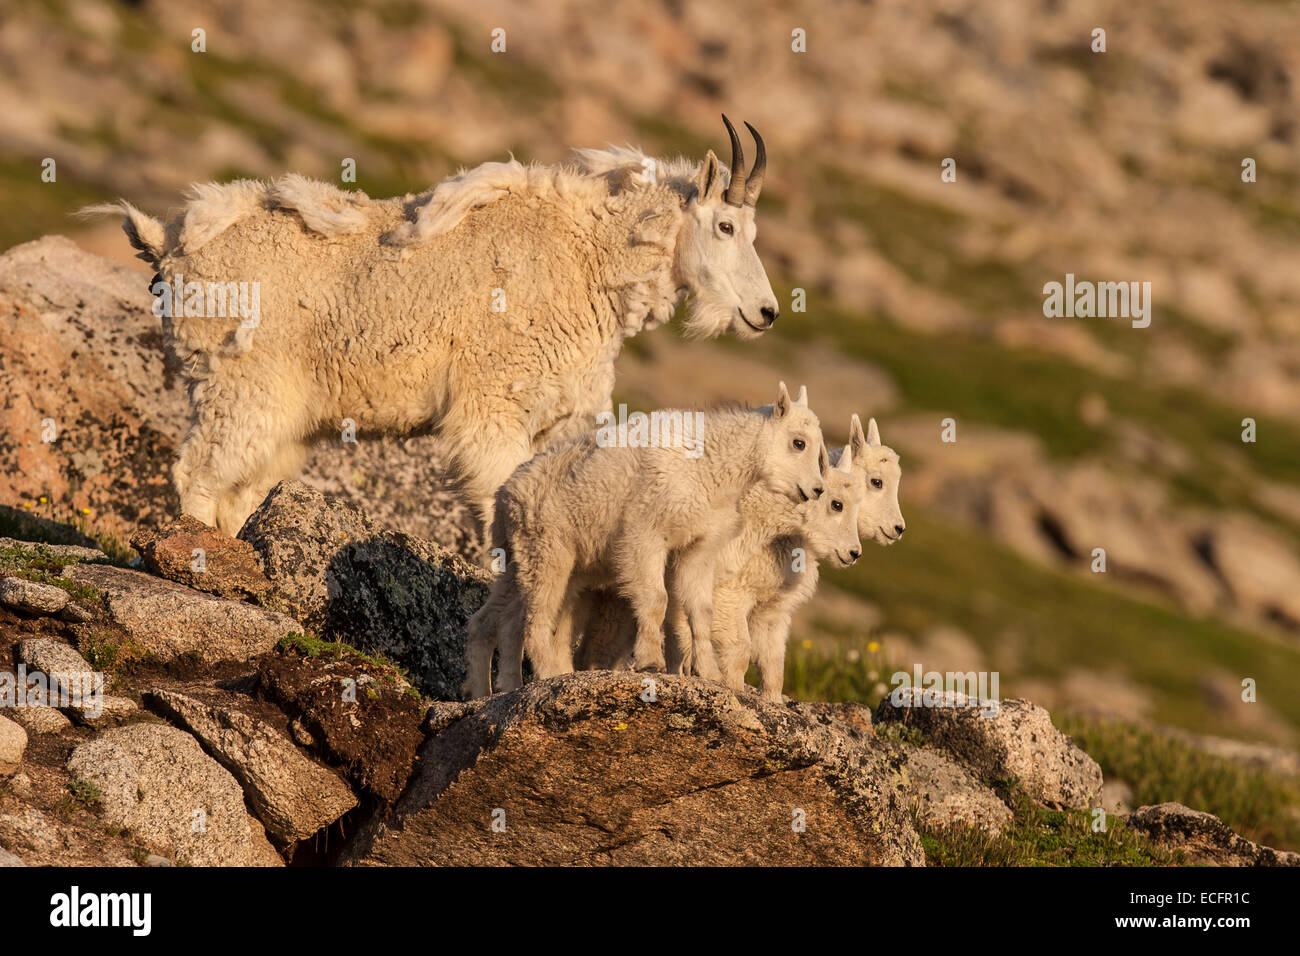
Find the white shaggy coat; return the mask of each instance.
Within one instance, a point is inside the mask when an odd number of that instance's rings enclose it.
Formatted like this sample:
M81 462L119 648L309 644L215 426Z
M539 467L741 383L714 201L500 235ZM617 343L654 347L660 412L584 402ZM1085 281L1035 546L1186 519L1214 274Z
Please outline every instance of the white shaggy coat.
M234 535L275 482L299 468L310 443L353 422L357 432L404 434L431 426L440 433L467 497L489 524L494 493L519 464L550 443L593 428L595 414L610 408L615 360L625 339L667 321L683 297L692 295L688 334L756 336L776 317L776 302L754 249L754 209L724 203L728 172L710 151L702 163L650 161L635 150L582 151L575 166L554 167L488 162L414 196L379 201L292 174L272 183L245 181L195 186L181 212L164 226L125 202L86 211L121 213L131 242L165 282L258 283L261 319L252 327L235 317L177 316L164 320L164 332L189 388L195 418L172 471L183 511Z

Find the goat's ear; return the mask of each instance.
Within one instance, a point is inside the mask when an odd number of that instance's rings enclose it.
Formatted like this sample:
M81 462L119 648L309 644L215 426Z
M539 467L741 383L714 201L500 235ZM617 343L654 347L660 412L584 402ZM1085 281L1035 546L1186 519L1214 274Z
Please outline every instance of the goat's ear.
M792 406L792 400L789 394L785 383L782 380L779 384L778 396L773 406L773 418L776 419L782 418L788 414Z
M852 467L852 452L850 447L846 445L843 450L837 465L838 470L846 474L851 473Z
M871 446L880 446L881 442L878 427L875 419L871 418L869 421L867 435L867 443Z
M867 439L864 433L860 419L857 414L853 414L851 418L850 439L848 447L856 455L861 456L865 454L867 447Z
M702 202L721 192L723 188L721 168L718 159L710 148L696 175L694 182L697 191L696 200Z
M824 477L827 475L831 467L831 463L829 457L828 451L823 441L819 448L819 468L820 474Z
M806 408L808 404L808 400L807 385L801 385L799 393L795 400L795 404Z

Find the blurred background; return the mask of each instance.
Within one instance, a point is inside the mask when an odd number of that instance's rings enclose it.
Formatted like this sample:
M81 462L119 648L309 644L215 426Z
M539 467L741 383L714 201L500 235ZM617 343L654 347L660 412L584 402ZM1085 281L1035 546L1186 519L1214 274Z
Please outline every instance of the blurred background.
M759 250L784 308L775 330L756 343L686 342L667 330L636 338L620 360L617 398L641 409L722 398L764 402L777 378L807 385L830 438L843 440L852 411L877 417L884 441L902 454L907 539L886 551L872 545L853 571L832 573L796 623L788 687L801 696L876 700L894 669L999 671L1001 697L1026 696L1044 705L1144 799L1144 772L1203 787L1205 753L1274 775L1233 779L1195 806L1238 799L1237 824L1282 846L1300 844L1292 783L1300 721L1300 8L1295 3L1204 0L769 2L441 2L5 0L0 23L0 248L55 233L143 271L114 222L88 226L67 215L81 205L121 196L163 216L192 181L299 172L338 183L344 158L356 159L356 186L374 197L420 191L462 166L506 158L562 163L571 147L631 143L655 154L728 155L719 112L754 123L768 143L770 173L759 206ZM1125 319L1045 319L1042 286L1069 273L1086 280L1151 282L1152 325L1134 330ZM353 466L339 487L364 507L419 526L421 483L387 478L409 446ZM40 181L42 158L57 158L57 183ZM1093 548L1106 549L1107 572L1090 571ZM941 421L955 419L957 442L941 442ZM1242 701L1242 679L1257 681L1258 701ZM943 159L956 160L956 182L940 181ZM794 288L806 290L807 312L791 311ZM1257 442L1241 441L1245 417L1257 422ZM491 52L493 29L505 29L506 52ZM1106 29L1106 53L1091 51L1096 27ZM1257 182L1242 182L1243 159L1254 159ZM192 31L202 28L207 52L192 52ZM794 30L806 34L806 53L791 51Z

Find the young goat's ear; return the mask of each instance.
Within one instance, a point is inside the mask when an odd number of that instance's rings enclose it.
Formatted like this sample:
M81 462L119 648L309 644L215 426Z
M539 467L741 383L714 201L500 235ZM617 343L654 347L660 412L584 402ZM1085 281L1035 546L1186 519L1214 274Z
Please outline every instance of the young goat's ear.
M857 414L853 414L851 418L850 441L847 447L860 456L866 453L867 446L867 439L864 433L860 419Z
M778 397L773 407L773 418L776 419L782 418L789 413L792 406L792 400L789 394L785 383L782 380L779 384Z
M837 467L839 471L846 474L851 473L852 467L852 452L850 446L846 445L841 454Z
M808 399L807 386L802 384L797 397L795 400L795 404L806 408L808 404Z
M880 446L881 442L878 427L875 419L871 418L868 423L867 440L868 445L873 446Z
M720 164L714 152L710 149L707 153L694 180L697 192L696 200L702 202L721 192L723 188Z
M831 463L829 457L828 451L823 441L819 448L819 469L820 473L823 477L827 475L831 467Z

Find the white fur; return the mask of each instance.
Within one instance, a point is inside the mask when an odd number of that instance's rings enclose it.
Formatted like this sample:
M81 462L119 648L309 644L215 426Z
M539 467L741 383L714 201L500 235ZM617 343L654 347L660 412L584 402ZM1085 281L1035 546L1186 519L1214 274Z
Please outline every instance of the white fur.
M261 293L260 325L241 329L238 319L177 316L163 326L190 390L195 417L172 472L183 511L233 534L274 483L298 467L310 442L327 435L338 441L344 418L364 432L403 434L431 425L441 433L467 497L490 525L494 492L518 465L549 444L593 428L595 415L610 407L616 358L626 338L667 321L685 295L693 296L687 334L758 336L764 309L775 315L775 299L753 246L753 209L723 202L727 173L710 151L702 163L658 162L651 168L636 150L583 151L576 166L551 167L492 162L460 174L417 196L380 201L299 177L194 186L180 215L165 227L124 203L94 210L120 212L129 239L166 282L259 282Z
M663 625L669 602L665 576L670 555L674 558L677 596L690 627L706 641L711 624L712 580L720 552L739 530L738 500L756 484L793 500L813 498L820 490L820 427L814 414L790 398L783 383L774 406L750 411L729 410L704 413L702 456L690 459L678 448L601 447L592 435L553 448L521 466L499 491L493 545L507 548L508 570L495 581L490 598L470 623L467 692L473 696L486 695L494 638L501 651L500 689L518 687L521 653L526 653L539 678L572 670L571 637L574 602L585 588L614 585L629 601L636 626L632 660L639 669L665 669Z

